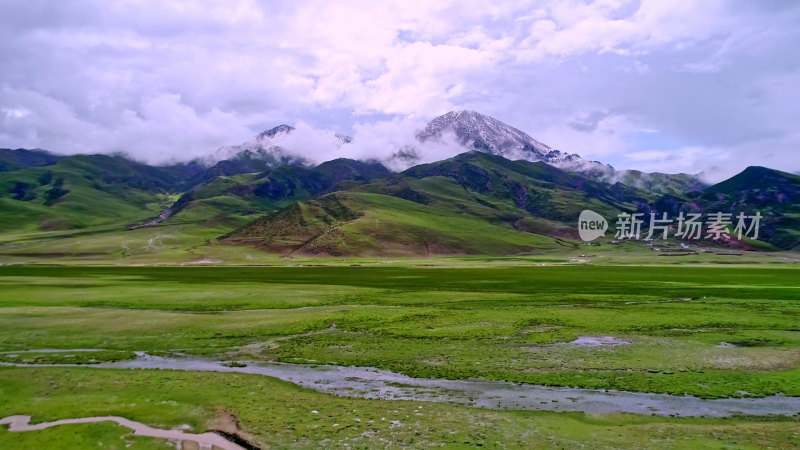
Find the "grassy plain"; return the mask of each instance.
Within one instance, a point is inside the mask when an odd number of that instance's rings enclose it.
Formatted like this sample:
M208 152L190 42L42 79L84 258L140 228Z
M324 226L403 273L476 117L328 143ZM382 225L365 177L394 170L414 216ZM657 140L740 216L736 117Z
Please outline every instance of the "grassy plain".
M446 404L345 398L322 394L258 375L154 371L118 371L102 369L33 368L0 370L0 415L31 413L36 421L72 417L113 414L165 428L187 425L198 431L216 427L221 414L233 412L252 441L263 447L293 448L421 448L435 446L454 448L576 448L580 447L655 448L782 448L799 445L800 423L792 419L682 419L627 415L588 416L583 414L485 410ZM64 426L35 432L11 433L0 427L0 447L6 449L50 449L101 448L167 449L169 443L130 435L123 429L106 424Z
M773 256L773 265L747 255L739 264L604 265L600 264L561 265L574 257L480 258L380 261L371 259L351 260L278 261L282 266L244 267L0 266L0 353L0 361L85 363L128 358L133 351L211 355L232 360L270 360L379 367L418 377L493 379L566 386L696 395L708 398L800 393L800 269ZM490 411L452 405L341 398L302 389L258 375L50 368L0 368L0 415L33 414L35 421L109 413L168 427L187 423L198 431L212 426L217 411L232 410L256 443L280 446L373 446L378 442L400 447L440 444L452 446L575 447L581 444L605 447L787 447L800 445L798 419L673 419L627 415L591 416L579 414ZM98 424L19 434L0 429L0 448L33 448L44 440L62 443L99 442L119 449L132 442L141 448L159 448L163 443L128 437L114 426ZM567 344L580 336L613 336L629 343L613 347L581 347ZM103 352L20 353L24 350L83 348ZM644 258L643 253L630 250L631 258Z

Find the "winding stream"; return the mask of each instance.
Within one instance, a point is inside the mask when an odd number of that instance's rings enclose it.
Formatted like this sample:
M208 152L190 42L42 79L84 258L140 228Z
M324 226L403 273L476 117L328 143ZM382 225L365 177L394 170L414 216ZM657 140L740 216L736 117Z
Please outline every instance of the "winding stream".
M134 435L181 441L187 440L196 442L201 449L220 448L224 450L245 450L244 448L228 440L217 434L210 432L199 434L188 433L180 430L169 430L154 428L141 423L117 416L105 416L58 420L51 422L44 422L32 425L30 423L31 416L17 415L0 419L0 425L8 425L9 431L14 432L34 431L62 425L93 423L111 421L134 431Z
M246 367L231 367L221 362L188 357L174 358L157 357L137 351L137 359L81 366L120 369L164 369L192 371L234 372L269 376L322 392L342 396L373 399L426 401L459 403L483 408L555 411L574 411L590 413L629 413L655 415L723 417L737 415L751 415L755 416L778 415L800 415L800 398L777 395L759 398L740 398L706 399L690 396L545 386L531 384L484 380L454 380L415 378L375 368L278 363L274 362L250 362ZM0 363L4 365L31 366L24 364ZM74 367L73 363L51 366Z

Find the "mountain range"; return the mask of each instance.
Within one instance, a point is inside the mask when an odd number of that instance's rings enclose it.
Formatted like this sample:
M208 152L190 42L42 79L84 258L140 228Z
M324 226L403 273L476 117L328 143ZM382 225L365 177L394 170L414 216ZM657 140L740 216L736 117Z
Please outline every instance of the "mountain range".
M295 129L285 124L259 133L251 142L219 149L211 158L164 166L150 166L119 155L86 155L60 156L42 150L0 149L0 236L73 231L90 233L170 226L189 223L221 230L216 241L221 244L254 246L278 254L349 255L515 254L575 244L577 217L583 209L591 209L610 219L622 212L753 212L758 209L764 217L760 243L727 242L742 248L793 249L800 243L799 176L754 166L727 180L709 187L690 174L650 174L633 171L623 171L550 148L521 131L473 111L451 112L435 119L415 135L419 145L453 136L465 151L455 157L431 163L413 165L415 148L405 149L410 167L395 174L380 161L336 159L315 165L296 150L282 145ZM340 134L331 134L333 145L350 145L354 139Z
M618 182L661 194L677 193L701 189L706 186L696 175L682 174L645 173L633 170L616 170L609 165L583 159L578 154L562 152L538 141L522 131L493 118L474 111L465 110L449 112L433 119L415 135L416 144L399 149L390 159L379 161L385 164L406 168L420 163L426 145L454 138L464 151L474 150L497 155L513 160L540 161L565 170L584 174L598 180L613 184ZM211 172L222 175L258 171L285 164L300 165L311 165L302 148L291 148L286 138L296 132L294 127L283 124L257 134L251 141L235 146L222 147L209 157L198 162L202 164L219 161L217 170ZM337 148L352 143L354 138L338 133L330 133L328 146Z

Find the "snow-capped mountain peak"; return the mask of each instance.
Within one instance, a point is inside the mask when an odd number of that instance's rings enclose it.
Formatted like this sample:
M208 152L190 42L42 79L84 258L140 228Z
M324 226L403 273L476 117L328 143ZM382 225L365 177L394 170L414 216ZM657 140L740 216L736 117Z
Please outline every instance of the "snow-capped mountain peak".
M555 166L569 170L583 172L588 171L605 173L614 170L610 167L597 162L584 160L579 155L564 153L536 140L526 133L498 120L471 110L450 111L430 121L415 137L421 142L440 139L447 133L454 134L459 143L469 149L473 149L502 156L511 159L522 159L532 161L542 161Z
M423 130L419 131L416 136L419 141L423 143L432 139L438 139L448 132L454 133L458 141L463 145L503 156L512 159L527 159L544 160L553 150L548 146L534 139L527 134L498 120L471 110L451 111L430 121Z
M296 127L286 124L282 124L259 133L252 139L239 145L225 146L218 149L206 162L210 165L219 161L243 159L260 161L268 167L273 167L284 164L307 165L313 163L304 154L303 145L297 144L304 139L294 139L294 134L304 132L302 127L299 131ZM331 145L337 147L351 143L354 138L340 133L325 132L329 134Z
M289 134L296 129L294 127L286 124L282 124L277 126L259 133L256 137L257 140L271 139L276 137L280 135Z
M649 174L636 171L624 170L617 171L612 166L595 161L584 160L578 154L562 152L538 141L520 130L491 117L469 110L449 112L430 121L416 136L421 143L442 139L446 134L454 134L458 142L469 150L475 150L498 155L511 159L522 159L534 162L543 162L568 171L581 173L598 180L610 183L620 182L624 184L657 192L665 193L690 190L702 186L702 182L695 176L683 174Z
M539 141L522 131L491 117L469 110L449 112L433 119L415 134L416 143L402 146L389 156L381 159L387 166L399 170L436 158L449 157L448 153L472 150L499 155L512 160L526 160L534 162L543 162L565 170L584 174L598 180L613 183L619 182L656 191L670 192L672 184L682 188L700 183L696 177L680 175L646 174L634 171L617 171L609 165L583 159L578 154L562 152ZM312 155L319 155L322 150L328 156L342 154L342 146L351 145L353 137L330 131L316 130L304 125L293 126L282 124L257 134L253 139L239 145L222 147L202 162L209 167L221 161L227 161L236 166L259 171L286 164L307 165L318 163Z

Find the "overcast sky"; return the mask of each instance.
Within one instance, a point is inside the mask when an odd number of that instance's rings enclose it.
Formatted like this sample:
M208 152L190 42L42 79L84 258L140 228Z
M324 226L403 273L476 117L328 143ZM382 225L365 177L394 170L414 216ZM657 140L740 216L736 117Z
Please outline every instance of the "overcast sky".
M800 171L800 2L793 0L690 0L512 1L494 4L486 0L422 1L258 1L254 0L184 1L71 1L1 0L0 9L0 147L39 147L62 153L123 151L147 161L187 160L251 138L254 133L284 122L312 129L341 131L378 147L390 145L435 116L456 109L474 109L515 126L552 147L623 168L677 172L709 171L727 175L754 163L791 171Z

